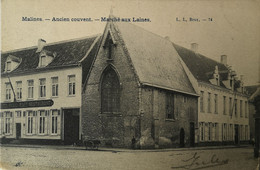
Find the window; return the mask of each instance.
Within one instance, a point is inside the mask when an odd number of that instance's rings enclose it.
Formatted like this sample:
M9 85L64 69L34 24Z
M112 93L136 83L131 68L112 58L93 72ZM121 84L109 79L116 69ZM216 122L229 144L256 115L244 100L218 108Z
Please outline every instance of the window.
M244 132L243 125L240 125L240 140L243 140L243 134L244 136L243 130Z
M226 141L227 139L227 125L228 124L224 123L222 125L222 137L223 141Z
M33 91L34 93L34 81L33 80L29 80L27 81L28 85L28 99L32 99L34 95Z
M211 113L211 93L208 93L208 112Z
M205 123L204 126L204 140L207 141L209 140L209 128L208 123Z
M53 110L52 113L51 122L52 120L51 125L52 123L51 130L52 135L53 134L57 134L58 132L58 114L59 114L58 110Z
M200 141L204 141L204 123L202 122L199 124L200 128L199 126L200 130Z
M27 125L27 134L32 134L33 132L33 112L31 111L28 112Z
M112 113L117 112L119 112L120 108L120 84L119 79L115 71L111 68L108 68L104 71L101 83L101 107L102 113L108 112Z
M204 93L205 92L201 91L200 96L200 108L201 112L204 112Z
M218 131L219 133L218 128L218 123L214 123L215 135L214 133L215 137L215 141L218 141Z
M218 112L218 95L216 93L214 96L214 109L216 110L213 112L217 114Z
M44 111L40 111L39 126L39 134L44 134L45 132L46 126L45 128L46 124L45 126L46 122L45 111L43 110Z
M226 96L223 96L223 114L226 115Z
M46 79L40 79L40 97L46 97Z
M112 53L113 45L112 47L113 43L112 38L109 42L109 47L108 48L109 52L108 50L109 53L108 58L111 59L112 59Z
M11 128L12 124L11 119L12 121L11 116L12 118L12 113L10 112L6 112L5 125L5 133L7 134L11 134Z
M234 102L235 106L234 104L235 110L235 115L237 118L237 99L235 99Z
M3 132L3 112L0 112L0 134L4 133Z
M231 117L232 115L233 110L232 105L232 98L230 96L229 101L229 113Z
M243 104L241 99L240 102L240 117L243 117Z
M6 69L7 73L9 71L11 71L11 61L7 61L6 64Z
M215 139L216 134L215 136L216 130L215 123L210 124L212 125L211 139L213 141L215 141L216 137Z
M6 100L11 100L11 84L10 83L6 83Z
M52 96L58 96L58 77L52 77Z
M208 123L208 140L211 141L212 140L211 137L211 123Z
M21 117L21 111L16 111L16 117Z
M245 140L246 140L250 139L248 137L248 125L245 125Z
M45 66L46 66L46 56L41 56L40 59L40 67Z
M69 94L70 96L75 95L75 91L76 93L75 88L75 75L70 75L69 77L68 75L69 87Z
M186 97L188 96L183 96L183 103L187 103L188 98Z
M248 115L248 111L247 113L248 107L247 109L248 105L247 101L245 101L245 116L247 119Z
M229 140L233 141L233 125L231 123L229 126Z
M22 99L22 82L20 81L18 82L16 82L17 90L17 95L16 93L17 97L16 95L17 99Z
M171 93L167 93L166 96L166 119L174 119L174 95Z

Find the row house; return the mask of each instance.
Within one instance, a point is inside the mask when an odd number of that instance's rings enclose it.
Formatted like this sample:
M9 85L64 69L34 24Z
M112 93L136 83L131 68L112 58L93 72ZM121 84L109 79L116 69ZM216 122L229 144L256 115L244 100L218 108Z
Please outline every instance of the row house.
M14 139L34 142L49 143L61 143L68 144L77 143L81 137L81 117L82 113L81 109L82 103L82 83L86 76L97 49L97 47L100 36L87 37L79 39L47 44L45 40L39 39L38 46L5 52L1 53L1 94L0 129L0 137L9 140Z
M192 45L192 50L187 49L172 42L168 39L152 33L131 23L113 22L111 21L106 24L103 34L79 39L49 44L40 39L37 47L33 47L1 53L1 99L0 122L0 137L7 139L14 139L30 141L72 144L77 143L81 140L99 140L102 146L150 148L177 147L216 144L239 144L249 140L248 96L244 93L243 78L238 79L236 74L227 63L227 56L223 55L220 63L197 53L197 44Z
M249 141L250 135L248 104L248 96L245 92L242 74L238 80L236 72L230 68L232 67L227 64L227 55L221 55L221 62L218 62L202 55L197 52L199 44L193 43L190 50L175 44L173 44L175 48L190 72L190 74L194 79L196 86L196 91L200 96L198 102L198 114L199 132L198 136L199 141L199 145L232 144L237 144Z

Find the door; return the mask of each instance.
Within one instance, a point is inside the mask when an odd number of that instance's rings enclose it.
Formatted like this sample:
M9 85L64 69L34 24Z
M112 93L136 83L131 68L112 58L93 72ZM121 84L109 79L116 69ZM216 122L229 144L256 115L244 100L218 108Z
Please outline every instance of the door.
M190 146L193 147L194 147L195 143L195 129L194 122L190 122Z
M21 123L16 123L16 139L20 139L21 137Z
M185 145L184 138L185 140L185 133L183 128L181 128L180 133L180 147L184 147Z
M79 109L68 109L64 110L64 144L69 145L71 145L78 142L79 140Z
M235 144L239 144L239 126L237 125L235 125Z

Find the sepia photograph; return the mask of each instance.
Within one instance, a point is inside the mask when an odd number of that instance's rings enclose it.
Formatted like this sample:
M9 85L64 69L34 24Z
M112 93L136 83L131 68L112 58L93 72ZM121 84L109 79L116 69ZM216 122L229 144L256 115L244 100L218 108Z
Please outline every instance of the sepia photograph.
M0 151L0 170L86 169L91 170L166 170L170 169L177 170L220 170L260 170L260 25L260 0L213 0L209 1L201 0L149 0L73 0L1 0L1 28L0 32L1 62Z

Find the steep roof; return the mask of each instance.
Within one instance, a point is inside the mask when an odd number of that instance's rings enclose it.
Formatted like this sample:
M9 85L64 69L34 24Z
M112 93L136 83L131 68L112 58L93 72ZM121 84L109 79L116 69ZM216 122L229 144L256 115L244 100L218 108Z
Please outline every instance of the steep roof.
M250 96L255 93L260 86L260 85L254 85L250 86L245 86L246 91L247 91Z
M184 70L177 52L173 47L171 42L162 37L147 31L140 27L130 23L118 22L119 23L114 23L120 32L122 38L129 53L132 62L141 83L144 84L173 90L187 93L192 94L196 94L190 81Z
M193 75L197 80L202 81L209 83L210 83L209 79L211 79L215 69L215 66L219 66L218 67L220 78L220 83L222 79L223 80L227 80L228 76L228 68L223 64L212 59L205 57L205 56L183 47L173 43L174 48L176 49L179 55L185 63ZM225 85L221 84L219 85L223 86Z
M87 37L75 40L71 40L60 42L53 43L49 44L46 44L43 49L49 53L55 53L55 56L53 60L50 64L45 67L41 68L36 68L38 67L39 57L39 53L36 53L37 47L32 47L24 49L20 49L15 51L5 52L1 54L1 75L3 76L7 73L4 73L4 65L7 57L11 55L22 59L22 61L20 65L16 69L9 73L8 74L10 75L19 73L23 73L27 72L32 73L36 71L43 70L53 69L59 67L71 66L80 64L80 60L86 55L89 50L92 50L93 45L92 44L97 41L95 41L96 39L101 37L98 35L94 35L96 36ZM94 54L92 53L88 53L92 55ZM93 49L97 50L98 49L94 48Z

